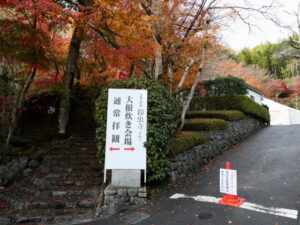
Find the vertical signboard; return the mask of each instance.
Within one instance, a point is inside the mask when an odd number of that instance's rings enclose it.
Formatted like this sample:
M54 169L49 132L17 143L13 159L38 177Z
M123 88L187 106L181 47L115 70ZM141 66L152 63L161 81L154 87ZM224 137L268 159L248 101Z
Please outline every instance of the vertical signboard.
M106 131L105 165L105 174L107 169L135 169L146 170L146 149L143 144L146 142L147 122L147 90L123 89L109 89L108 96L107 124Z
M236 170L226 169L220 169L220 192L226 194L237 195L237 172Z

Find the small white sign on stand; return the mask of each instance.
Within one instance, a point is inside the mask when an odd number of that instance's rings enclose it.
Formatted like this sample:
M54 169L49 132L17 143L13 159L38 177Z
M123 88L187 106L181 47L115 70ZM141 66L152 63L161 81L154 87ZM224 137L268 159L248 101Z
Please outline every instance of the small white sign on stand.
M147 90L123 89L109 89L108 96L107 122L106 133L105 163L104 174L104 182L106 182L106 172L108 169L117 170L145 170L145 183L146 181L146 159L147 153L144 144L147 139L146 133L147 131Z
M237 195L237 171L235 170L224 169L220 169L220 192L226 194Z

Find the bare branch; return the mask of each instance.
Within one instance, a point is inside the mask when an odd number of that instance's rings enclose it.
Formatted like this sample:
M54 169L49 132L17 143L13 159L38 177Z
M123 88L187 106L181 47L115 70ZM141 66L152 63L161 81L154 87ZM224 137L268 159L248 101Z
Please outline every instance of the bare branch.
M195 0L193 3L193 4L190 9L188 13L187 14L179 27L182 28L180 27L185 27L183 26L186 21L187 17L189 16L197 1ZM179 28L177 32L176 33L177 35L180 30Z
M101 36L105 42L111 46L116 49L119 49L120 47L120 45L118 44L102 31L101 30L96 28L94 25L89 22L85 23L93 30Z

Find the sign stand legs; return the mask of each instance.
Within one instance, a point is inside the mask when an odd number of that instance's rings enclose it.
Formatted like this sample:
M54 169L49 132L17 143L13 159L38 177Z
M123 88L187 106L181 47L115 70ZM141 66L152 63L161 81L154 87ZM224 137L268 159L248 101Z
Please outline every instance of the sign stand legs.
M107 175L106 177L107 173L107 170L104 170L104 183L106 183L106 179Z

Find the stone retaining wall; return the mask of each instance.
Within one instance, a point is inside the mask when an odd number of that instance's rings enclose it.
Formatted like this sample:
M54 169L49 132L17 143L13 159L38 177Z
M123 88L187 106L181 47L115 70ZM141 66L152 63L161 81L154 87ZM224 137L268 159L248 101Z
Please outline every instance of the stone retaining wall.
M257 130L265 126L264 124L255 119L247 116L245 119L228 123L228 128L224 130L218 130L214 131L202 132L207 138L207 142L179 155L171 160L171 167L170 180L173 182L185 176L192 171L200 167L217 155L227 150L247 137ZM145 203L147 196L146 187L141 188L137 188L115 187L110 185L105 188L103 202L97 208L97 213L104 213L112 215L130 205L136 205Z
M227 150L247 137L257 130L265 126L264 124L255 119L251 117L247 117L241 120L228 123L228 128L224 130L220 130L210 131L201 132L208 138L207 142L201 145L197 146L190 150L186 152L180 154L171 160L171 167L170 180L173 182L185 176L192 171L200 167L205 164L211 159L217 155Z
M115 187L110 185L105 188L104 193L104 199L100 209L98 206L97 212L98 214L102 212L111 215L116 213L122 210L130 205L137 205L146 203L147 199L147 194L146 187L139 188L129 187Z
M6 185L11 181L21 176L28 176L31 172L32 170L40 165L40 161L36 159L25 156L16 157L8 156L0 156L0 188Z

